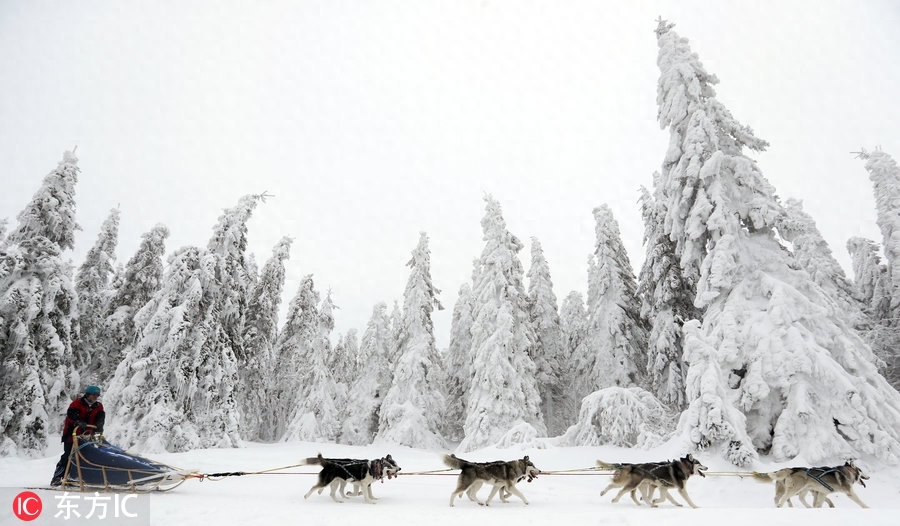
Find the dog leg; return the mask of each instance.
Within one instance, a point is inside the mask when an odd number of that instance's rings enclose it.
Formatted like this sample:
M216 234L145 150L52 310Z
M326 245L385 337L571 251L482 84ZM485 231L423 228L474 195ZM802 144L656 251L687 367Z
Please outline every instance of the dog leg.
M674 499L674 497L670 492L666 492L666 498L673 504L678 507L683 507L683 505ZM683 489L682 489L681 491L687 491Z
M320 494L321 494L322 488L317 483L312 486L308 492L304 495L304 499L308 499L309 496L317 489L318 489Z
M662 503L669 497L669 493L667 488L662 486L658 488L660 493L659 497L650 501L649 505L654 508L658 507L658 504Z
M332 499L336 502L341 503L344 501L337 498L336 493L337 492L340 485L337 478L336 480L332 482L331 487L330 495Z
M640 501L636 498L636 494L638 490L638 488L636 488L631 490L630 494L631 498L636 505L641 506ZM643 495L643 490L641 492Z
M612 500L613 503L617 503L624 494L631 491L635 486L627 485L623 487L622 488L616 496Z
M692 501L687 493L685 488L681 488L680 487L679 492L681 495L689 505L693 508L699 508Z
M516 495L517 496L523 501L525 505L529 505L529 501L525 498L524 494L513 485L508 487L507 486L508 491L512 494Z
M477 493L483 485L483 481L477 480L471 484L466 491L466 494L471 501L483 506L485 503L481 501L477 498Z
M855 493L853 489L851 488L850 490L846 492L847 496L861 507L864 508L870 508L865 504L863 503Z
M485 506L489 506L492 499L496 494L499 490L501 486L496 484L492 487L492 489L484 504Z
M364 483L362 489L363 495L366 503L372 504L376 504L376 500L371 496L371 486Z
M608 492L615 487L618 487L618 483L612 482L602 491L601 490L600 496L603 496Z

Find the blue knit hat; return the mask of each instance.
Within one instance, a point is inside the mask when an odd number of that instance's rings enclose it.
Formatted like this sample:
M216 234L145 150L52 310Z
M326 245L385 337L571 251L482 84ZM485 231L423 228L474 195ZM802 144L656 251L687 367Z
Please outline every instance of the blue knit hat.
M84 390L85 395L97 395L97 396L101 395L101 391L100 387L94 385L90 385Z

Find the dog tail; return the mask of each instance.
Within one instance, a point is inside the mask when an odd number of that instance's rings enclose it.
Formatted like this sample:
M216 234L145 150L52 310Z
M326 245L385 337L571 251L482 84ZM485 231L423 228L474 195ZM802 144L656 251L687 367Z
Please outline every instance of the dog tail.
M311 457L303 459L299 462L299 465L324 465L325 460L320 452L316 457Z
M602 469L607 470L617 470L621 468L621 464L614 464L605 462L601 460L597 460L597 466Z
M444 454L442 457L444 464L453 469L460 469L470 463L466 461L461 459L460 459L453 454L448 455Z
M773 477L773 473L768 473L753 472L752 477L755 481L766 483L775 482L778 480Z

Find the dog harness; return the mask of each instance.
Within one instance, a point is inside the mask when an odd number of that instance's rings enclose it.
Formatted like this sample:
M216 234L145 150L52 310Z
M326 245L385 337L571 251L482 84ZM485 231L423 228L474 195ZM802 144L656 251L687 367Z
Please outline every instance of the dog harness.
M807 468L805 471L806 475L812 478L818 482L828 490L833 493L834 489L830 486L822 479L825 475L839 471L839 468Z

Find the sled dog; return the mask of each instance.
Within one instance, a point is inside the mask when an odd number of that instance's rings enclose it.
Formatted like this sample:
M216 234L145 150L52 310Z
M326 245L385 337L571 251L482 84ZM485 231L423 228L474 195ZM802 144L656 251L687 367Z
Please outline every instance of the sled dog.
M617 502L626 492L630 492L632 500L640 506L640 502L635 497L635 490L642 492L642 499L653 508L667 499L678 507L682 506L669 493L670 488L678 489L679 493L691 507L697 508L686 492L686 482L693 475L699 475L705 477L704 471L709 469L689 454L680 459L662 462L633 464L627 463L611 464L598 460L597 464L600 468L615 470L610 484L601 492L601 496L617 486L622 488L611 502ZM655 489L659 489L661 495L656 499L652 498Z
M341 498L346 498L344 491L346 484L350 482L357 486L357 494L361 493L367 503L374 504L377 500L372 493L371 486L375 481L396 476L401 469L390 455L375 460L361 459L340 459L324 458L320 453L318 456L304 459L300 464L305 465L321 465L322 469L318 475L317 481L305 495L304 499L308 498L316 489L320 495L324 487L330 487L330 497L337 502L344 502L335 495L339 491Z
M540 470L531 462L528 455L519 460L507 461L499 461L479 463L463 460L452 454L442 456L444 462L448 467L461 470L457 483L456 489L451 493L450 506L454 506L454 500L465 492L469 498L480 505L488 506L492 498L499 492L504 490L517 496L527 505L530 501L515 487L516 483L524 479L530 482L540 474ZM487 499L483 502L477 499L476 493L484 483L492 484L493 488ZM504 497L501 492L501 498L505 503Z
M798 495L803 504L809 507L804 497L808 492L814 495L813 507L821 507L825 502L834 507L828 495L835 492L842 492L861 507L868 508L854 492L854 483L858 482L865 488L865 482L869 477L862 472L852 461L848 461L844 465L832 467L818 467L812 468L798 467L782 469L772 473L754 473L754 478L766 482L774 481L776 485L775 505L782 508L786 502L790 504L790 500L793 496Z

